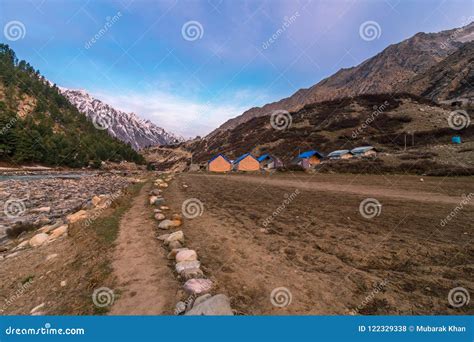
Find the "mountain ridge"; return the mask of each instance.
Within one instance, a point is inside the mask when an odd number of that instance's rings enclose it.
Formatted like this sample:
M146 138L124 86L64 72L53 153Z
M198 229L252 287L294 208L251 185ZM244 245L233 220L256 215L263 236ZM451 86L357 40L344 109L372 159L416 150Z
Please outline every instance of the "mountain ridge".
M96 98L85 90L81 89L71 89L59 87L60 91L77 109L93 122L99 123L99 126L105 122L105 126L100 128L106 129L109 134L123 142L129 144L137 151L147 147L161 145L168 145L178 143L184 141L184 139L174 134L170 133L148 120L144 120L134 113L129 113L116 109L110 105Z
M307 88L300 89L290 96L263 106L251 108L240 115L227 121L206 137L211 137L219 131L230 129L255 117L268 115L277 110L296 111L308 104L363 94L388 93L398 89L412 78L437 64L459 48L463 43L474 39L474 22L460 28L456 28L435 33L428 33L420 32L409 38L395 44L391 44L379 53L354 67L341 69L332 75Z

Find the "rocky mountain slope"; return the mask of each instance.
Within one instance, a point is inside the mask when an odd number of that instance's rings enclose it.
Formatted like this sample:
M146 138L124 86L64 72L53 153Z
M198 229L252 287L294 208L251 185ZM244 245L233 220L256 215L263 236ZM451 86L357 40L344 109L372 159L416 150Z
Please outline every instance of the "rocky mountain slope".
M182 146L192 153L194 162L203 163L218 153L224 153L229 159L234 159L243 153L250 152L257 156L268 152L281 158L287 165L301 151L316 149L325 155L332 151L342 149L351 149L357 146L372 145L382 152L383 158L377 158L378 170L382 170L383 163L388 158L391 165L405 164L406 169L387 168L386 171L413 172L426 172L425 168L420 171L418 164L422 164L431 170L437 169L438 165L425 163L437 162L455 168L463 169L458 174L469 171L474 173L474 125L455 130L450 127L451 108L441 106L427 99L408 94L375 94L339 99L306 105L298 111L291 113L286 119L287 126L276 129L269 115L253 118L235 128L219 132L205 139L190 141ZM451 144L452 135L461 135L464 143L460 145Z
M164 130L163 128L159 127L148 120L143 120L133 113L128 113L118 110L107 104L93 97L84 90L73 90L64 88L60 88L61 93L82 113L86 115L90 120L106 130L112 136L124 142L129 144L136 150L151 146L174 144L183 141L183 138L177 136Z
M388 93L401 88L414 77L427 71L432 67L439 63L465 43L474 40L474 22L464 27L435 33L419 33L412 37L397 44L391 45L378 54L355 67L341 70L308 89L301 89L289 97L262 107L252 108L235 118L229 120L209 135L211 136L219 131L233 128L253 118L268 115L277 110L297 111L307 104L362 94Z
M413 77L408 83L403 86L403 90L415 94L440 102L452 99L464 99L467 101L474 100L474 42L470 42L464 44L456 51L439 63L430 68L425 72Z

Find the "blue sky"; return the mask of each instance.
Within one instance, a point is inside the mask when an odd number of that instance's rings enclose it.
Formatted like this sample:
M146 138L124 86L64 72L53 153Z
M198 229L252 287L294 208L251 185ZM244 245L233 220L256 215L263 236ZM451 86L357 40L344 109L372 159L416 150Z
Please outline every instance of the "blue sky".
M83 0L1 0L0 8L1 41L10 45L21 59L27 60L47 78L63 87L83 89L121 110L134 112L173 132L189 137L208 133L222 123L248 109L289 96L300 88L309 87L340 69L356 65L392 44L407 38L420 31L435 32L460 26L474 17L474 0L368 1L307 1L205 0L201 1ZM360 32L361 24L375 21L376 39L362 39ZM20 36L9 36L5 29L11 21L22 23Z

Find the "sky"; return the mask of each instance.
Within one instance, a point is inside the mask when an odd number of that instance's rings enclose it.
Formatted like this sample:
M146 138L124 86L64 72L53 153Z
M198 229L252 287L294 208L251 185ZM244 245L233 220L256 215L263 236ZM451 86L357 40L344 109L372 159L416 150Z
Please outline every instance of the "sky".
M174 133L187 137L207 134L230 118L237 116L250 108L272 102L291 95L299 89L309 87L343 68L354 66L383 50L387 46L408 38L418 32L436 32L465 25L474 19L474 0L361 0L357 1L277 0L201 0L184 1L168 0L0 0L0 41L14 49L19 59L25 59L51 81L62 87L85 90L95 97L123 111L135 113Z

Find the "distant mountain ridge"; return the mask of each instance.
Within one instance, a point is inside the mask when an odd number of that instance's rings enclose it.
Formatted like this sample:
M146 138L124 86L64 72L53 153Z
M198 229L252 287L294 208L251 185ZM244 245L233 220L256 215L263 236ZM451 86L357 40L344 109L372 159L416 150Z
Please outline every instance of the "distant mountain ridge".
M84 90L75 90L59 87L60 91L78 110L89 118L92 122L101 121L101 118L106 118L107 126L107 133L123 142L130 144L136 150L140 150L146 147L161 145L168 145L178 143L184 141L184 139L166 131L148 120L144 120L133 113L127 113L119 110L95 98Z
M268 115L277 110L297 111L308 104L364 94L388 93L402 89L412 78L425 72L442 61L451 54L459 49L464 43L474 40L474 22L463 27L436 33L419 33L397 44L391 45L378 54L368 59L357 66L340 70L333 75L306 89L301 89L288 98L259 107L251 108L239 116L229 120L208 135L210 137L221 131L231 129L253 118Z

